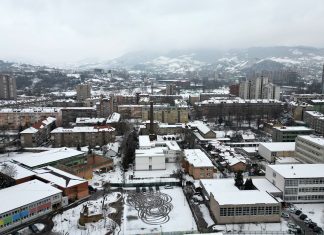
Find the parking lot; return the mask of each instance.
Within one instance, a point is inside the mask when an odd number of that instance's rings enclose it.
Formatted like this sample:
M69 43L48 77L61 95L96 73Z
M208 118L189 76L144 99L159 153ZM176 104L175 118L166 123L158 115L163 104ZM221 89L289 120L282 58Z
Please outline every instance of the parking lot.
M288 221L288 225L290 233L299 234L314 235L319 234L323 234L323 231L321 227L318 227L317 223L313 222L312 220L308 218L307 213L304 213L293 205L290 206L290 207L283 209L282 216L283 217Z

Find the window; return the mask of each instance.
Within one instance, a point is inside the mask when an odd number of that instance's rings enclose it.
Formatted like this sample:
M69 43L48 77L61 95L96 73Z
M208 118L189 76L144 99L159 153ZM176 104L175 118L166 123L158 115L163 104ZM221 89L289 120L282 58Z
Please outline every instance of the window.
M235 211L235 215L237 216L241 216L242 214L242 207L237 207Z
M250 215L250 207L243 207L243 215Z
M249 214L253 215L257 215L257 207L251 207L251 213Z
M258 215L264 215L264 209L266 209L262 206L261 206L259 207L258 208Z

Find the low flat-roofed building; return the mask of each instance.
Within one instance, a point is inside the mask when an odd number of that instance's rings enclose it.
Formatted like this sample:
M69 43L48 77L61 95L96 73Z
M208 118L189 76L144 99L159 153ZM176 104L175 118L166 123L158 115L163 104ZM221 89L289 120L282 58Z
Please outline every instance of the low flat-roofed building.
M46 151L38 153L33 154L29 154L25 156L20 156L15 158L13 161L29 169L34 169L50 165L51 166L55 166L59 164L62 164L68 166L72 166L86 162L87 158L85 153L74 149L64 147L62 148L56 148Z
M214 168L215 168L213 164L209 158L202 150L198 149L185 149L184 152L184 162L183 166L185 170L185 172L192 176L195 179L200 179L213 178Z
M6 175L16 181L14 182L17 184L23 183L29 181L35 176L35 172L12 162L7 161L5 162L1 162L0 165L0 174Z
M166 168L165 162L166 162L165 158L166 158L163 147L153 147L155 148L145 149L136 149L135 154L135 170L165 170Z
M297 135L306 135L314 133L314 130L304 126L283 126L281 127L273 127L272 136L272 141L275 142L294 142Z
M178 144L175 140L170 140L166 139L166 140L159 138L159 140L157 140L151 141L148 135L140 135L139 138L139 149L141 150L146 149L150 149L158 147L163 148L163 153L165 154L165 158L166 162L175 162L179 160L180 160L182 152L181 149Z
M42 182L38 180L34 180L23 183L7 188L0 190L0 199L1 203L0 210L0 232L1 234L11 229L16 226L34 219L47 214L60 207L62 199L62 191L48 184Z
M271 142L265 143L261 142L259 145L258 149L259 155L269 162L273 162L279 157L293 157L295 154L295 142Z
M296 158L300 160L301 162L306 163L324 163L324 138L322 137L317 136L313 135L301 135L296 137Z
M269 181L283 192L283 200L287 202L296 203L319 203L324 202L324 164L282 164L278 165L266 165L266 177Z
M51 183L53 187L54 186L63 191L63 196L69 197L67 198L71 201L83 199L89 195L88 185L88 181L85 180L79 177L58 169L50 166L46 167L40 168L35 170L36 174L37 172L36 178L46 183Z
M217 221L217 224L240 223L252 223L275 222L280 222L281 205L274 197L269 194L266 190L278 192L278 190L268 185L263 186L263 188L252 190L240 190L235 185L234 179L203 179L199 181L205 195L208 195L210 208ZM259 182L260 185L266 182Z

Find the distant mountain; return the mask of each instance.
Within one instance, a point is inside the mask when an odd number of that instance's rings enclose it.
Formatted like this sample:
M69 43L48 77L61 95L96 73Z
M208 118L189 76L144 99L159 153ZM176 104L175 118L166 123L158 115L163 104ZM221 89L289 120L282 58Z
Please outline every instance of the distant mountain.
M78 66L79 69L85 69L102 68L106 69L115 68L123 68L166 73L183 73L190 71L198 70L207 66L212 67L216 70L226 71L232 73L247 69L264 70L275 70L297 66L303 69L315 66L315 71L324 61L324 49L320 48L306 47L302 46L292 47L279 46L275 47L255 47L244 49L234 49L225 51L212 49L192 50L176 50L165 53L151 52L144 52L144 51L129 53L113 60L89 63Z

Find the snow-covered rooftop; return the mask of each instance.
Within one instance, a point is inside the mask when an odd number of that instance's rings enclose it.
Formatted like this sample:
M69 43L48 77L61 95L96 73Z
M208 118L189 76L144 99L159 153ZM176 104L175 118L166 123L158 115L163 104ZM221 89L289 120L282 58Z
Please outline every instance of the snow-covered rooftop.
M115 131L115 128L110 126L104 125L106 126L80 126L72 128L67 128L59 127L55 129L51 132L52 134L57 133L85 133L102 132L111 132Z
M139 138L139 147L142 148L148 148L152 147L152 144L148 135L140 135Z
M214 167L214 166L209 158L202 150L198 149L185 149L184 152L185 157L187 161L195 167Z
M118 113L115 112L113 113L108 117L107 122L108 123L115 123L120 121L121 117L122 116Z
M145 149L137 149L135 150L135 154L136 158L141 157L158 157L165 156L164 152L165 148L163 147L153 147L155 148Z
M298 138L299 140L299 138L313 143L324 147L324 138L322 137L317 136L313 135L299 135Z
M283 132L296 131L313 131L313 129L303 126L286 126L282 127L273 127L273 128Z
M46 151L38 153L36 153L32 155L20 156L15 158L14 161L22 164L28 167L32 168L46 164L50 164L50 163L73 157L84 154L84 152L78 151L74 149L64 147L62 148L56 148Z
M324 164L282 164L278 165L267 165L267 167L271 168L271 169L279 174L285 178L319 178L319 177L323 178L324 176Z
M64 188L68 188L85 182L87 181L79 177L66 172L50 166L49 166L34 170L37 174L37 178L38 177L54 184L60 187Z
M263 146L264 147L269 150L274 152L285 151L295 151L295 142L270 142L266 143L264 142L260 142L259 147L259 148Z
M239 190L234 184L234 178L230 179L200 179L201 184L205 189L207 191L208 195L212 194L216 201L221 205L232 205L253 204L258 204L262 203L269 204L274 204L279 203L265 191L259 190Z
M8 168L10 168L9 176L16 180L22 179L28 177L35 175L35 172L34 172L19 165L12 162L6 161L8 162L4 162L0 163L0 172L5 173L3 174L8 174Z
M40 200L62 192L62 191L48 184L42 182L38 180L34 180L24 183L20 184L7 188L0 190L0 202L1 200L0 214L4 213Z

